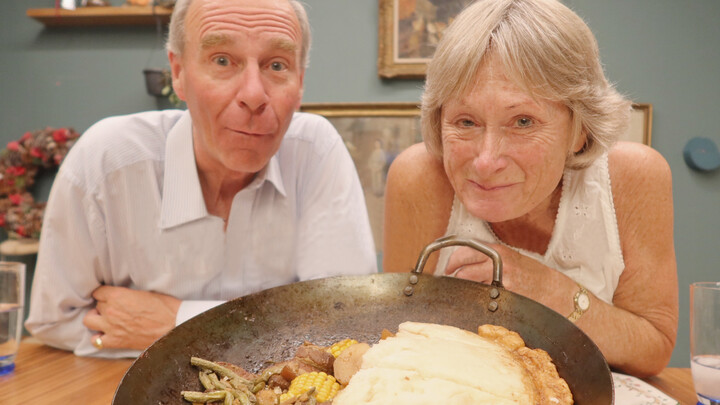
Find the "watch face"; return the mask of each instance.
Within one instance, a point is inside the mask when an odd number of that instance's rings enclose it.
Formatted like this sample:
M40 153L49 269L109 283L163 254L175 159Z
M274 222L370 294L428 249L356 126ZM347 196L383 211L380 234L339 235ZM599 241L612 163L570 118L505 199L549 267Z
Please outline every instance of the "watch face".
M579 294L577 302L580 309L584 311L588 309L589 307L590 301L588 296L586 293L583 293Z

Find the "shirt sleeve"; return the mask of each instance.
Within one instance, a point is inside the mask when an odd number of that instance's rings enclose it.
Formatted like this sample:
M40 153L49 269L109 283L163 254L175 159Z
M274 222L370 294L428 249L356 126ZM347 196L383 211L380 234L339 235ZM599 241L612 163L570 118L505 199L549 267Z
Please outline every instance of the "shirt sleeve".
M203 312L204 312L217 306L224 303L226 301L201 301L197 300L195 301L182 301L177 313L176 320L176 326Z
M107 254L103 216L98 204L61 169L54 181L45 212L31 296L29 317L24 325L38 339L51 346L72 351L78 355L89 355L105 357L134 357L140 352L132 350L97 350L90 342L93 332L82 324L84 316L94 304L91 294L100 284L110 283L107 267Z
M329 122L324 121L324 125L317 125L317 137L329 137L333 140L329 149L314 157L304 172L305 178L299 179L302 186L299 197L300 217L298 224L298 243L297 266L299 280L304 280L341 275L361 275L377 273L377 259L364 196L355 166L339 134Z

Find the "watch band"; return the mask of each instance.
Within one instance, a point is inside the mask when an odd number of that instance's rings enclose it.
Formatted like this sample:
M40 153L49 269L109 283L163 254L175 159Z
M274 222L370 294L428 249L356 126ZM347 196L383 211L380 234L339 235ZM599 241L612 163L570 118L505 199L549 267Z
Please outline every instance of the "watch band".
M574 302L574 311L566 317L567 319L574 323L587 311L589 307L590 301L587 289L578 283L579 289L574 296L573 300Z

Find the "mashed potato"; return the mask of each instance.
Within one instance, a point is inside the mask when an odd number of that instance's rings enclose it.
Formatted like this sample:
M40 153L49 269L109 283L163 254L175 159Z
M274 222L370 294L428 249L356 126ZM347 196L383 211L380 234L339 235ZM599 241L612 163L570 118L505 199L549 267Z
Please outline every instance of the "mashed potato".
M348 385L334 398L333 405L448 404L572 404L572 397L565 381L560 378L546 353L526 348L520 336L504 328L492 326L479 328L480 335L446 325L406 322L400 325L397 334L374 345L364 354L360 370L352 376Z

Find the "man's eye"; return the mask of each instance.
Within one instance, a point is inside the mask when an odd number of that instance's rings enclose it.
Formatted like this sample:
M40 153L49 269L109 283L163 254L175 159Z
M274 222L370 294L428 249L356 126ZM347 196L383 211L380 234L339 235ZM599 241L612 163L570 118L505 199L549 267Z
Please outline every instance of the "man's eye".
M272 62L270 66L271 70L276 71L281 71L285 69L285 65L283 63L279 62Z
M213 59L216 64L220 66L228 66L230 63L228 58L224 56L218 56Z
M529 127L533 124L533 120L531 118L527 117L522 117L517 119L516 124L519 127L524 128Z

